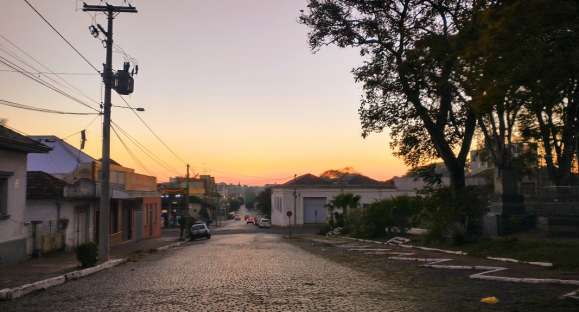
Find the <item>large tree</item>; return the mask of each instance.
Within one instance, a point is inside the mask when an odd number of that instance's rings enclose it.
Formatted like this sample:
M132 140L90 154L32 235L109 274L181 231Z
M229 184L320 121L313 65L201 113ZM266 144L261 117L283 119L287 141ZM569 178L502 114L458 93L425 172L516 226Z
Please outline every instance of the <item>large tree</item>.
M265 215L269 218L271 218L272 198L272 189L268 187L266 188L260 192L258 194L255 201L256 203L256 207L261 213Z
M522 137L540 142L550 178L556 186L568 184L577 140L579 109L579 6L577 0L507 0L493 2L473 19L472 27L460 35L467 40L463 61L469 63L462 67L466 72L469 95L473 96L480 125L498 169L510 169L512 158L510 152L515 121Z
M457 78L458 50L455 37L462 27L472 16L474 0L388 0L378 1L356 0L310 0L306 10L300 15L300 22L310 27L309 44L314 51L325 45L359 48L364 61L363 65L353 70L356 81L362 84L364 91L359 112L364 136L390 129L391 144L397 155L403 158L408 165L415 166L437 158L442 159L450 174L452 186L457 190L465 186L465 163L470 147L476 124L476 118L466 101Z

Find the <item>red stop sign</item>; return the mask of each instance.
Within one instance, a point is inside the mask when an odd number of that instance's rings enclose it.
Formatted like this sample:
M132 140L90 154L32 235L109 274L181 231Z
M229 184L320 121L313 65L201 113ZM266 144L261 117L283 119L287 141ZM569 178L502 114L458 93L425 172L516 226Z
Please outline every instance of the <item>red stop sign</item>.
M292 212L291 211L287 211L286 215L289 217L293 216L292 215Z

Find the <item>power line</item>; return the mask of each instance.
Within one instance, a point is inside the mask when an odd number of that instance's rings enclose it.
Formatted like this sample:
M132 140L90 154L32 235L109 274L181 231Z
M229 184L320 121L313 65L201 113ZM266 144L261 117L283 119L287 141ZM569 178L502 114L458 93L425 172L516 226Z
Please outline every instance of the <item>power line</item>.
M81 90L73 85L61 76L53 71L52 69L42 63L37 59L21 48L13 42L1 34L0 33L0 37L23 54L32 60L37 64L49 72L47 73L43 72L39 70L21 58L17 56L9 51L0 48L4 52L20 62L34 71L34 73L29 71L28 72L33 75L41 75L45 77L49 80L70 90L75 91L79 94L83 96L90 101L100 106L100 102L97 101L89 96ZM51 74L59 78L64 84L64 85L51 77L47 74Z
M116 123L113 121L111 121L112 125L113 125L123 134L139 149L148 157L164 169L173 173L177 173L179 176L179 171L169 165L165 162L159 158L151 151L145 146Z
M21 67L13 63L0 55L0 63L1 63L18 72L28 78L56 92L74 101L95 111L100 113L100 110L95 108L83 101L73 96L51 84L33 75Z
M84 127L80 130L71 134L68 135L62 138L64 140L65 140L75 135L80 134L83 130L87 130L101 115L102 114L99 114L94 118Z
M31 106L17 103L1 99L0 100L0 104L2 105L9 106L15 108L23 109L28 110L40 112L56 114L71 115L99 115L99 113L93 113L75 112L71 112L55 110Z
M156 133L140 115L136 112L134 107L120 95L119 96L121 99L127 106L131 108L131 110L135 115L155 137L169 152L184 164L187 164L187 161L186 161L170 148Z
M115 126L111 126L111 128L113 132L121 144L125 149L132 159L146 172L151 175L152 174L145 166L141 161L132 151L127 145L121 137L116 130Z
M61 75L80 76L93 76L96 74L92 73L72 72L35 72L31 74L40 75ZM0 72L16 72L18 71L7 69L0 69Z
M100 73L100 71L77 49L73 46L71 42L64 37L43 15L27 0L22 0L46 23L46 24L64 40L81 58L98 73Z

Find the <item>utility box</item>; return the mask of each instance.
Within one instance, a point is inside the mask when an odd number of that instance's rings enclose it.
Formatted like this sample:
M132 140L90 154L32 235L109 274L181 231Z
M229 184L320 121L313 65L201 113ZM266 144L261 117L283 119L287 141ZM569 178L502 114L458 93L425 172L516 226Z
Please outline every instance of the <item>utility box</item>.
M489 237L495 237L499 236L500 232L501 215L498 213L490 212L483 216L483 226L484 236Z
M128 71L124 70L120 70L118 71L117 71L114 77L114 83L113 87L116 91L119 94L124 95L128 95L134 92L134 80L133 78Z

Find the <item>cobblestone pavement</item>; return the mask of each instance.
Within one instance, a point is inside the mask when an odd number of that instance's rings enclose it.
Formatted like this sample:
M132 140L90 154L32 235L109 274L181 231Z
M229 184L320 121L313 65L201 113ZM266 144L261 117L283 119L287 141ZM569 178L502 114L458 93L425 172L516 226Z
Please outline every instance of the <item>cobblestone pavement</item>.
M425 269L403 263L356 257L337 248L330 248L297 239L289 242L280 235L257 229L253 226L237 224L238 232L215 233L210 240L200 240L179 248L153 254L103 272L10 302L0 302L0 312L17 311L578 311L578 305L573 302L556 299L565 288L489 282L469 280L464 274ZM479 302L482 296L498 296L501 302L495 305L485 305ZM247 228L246 233L242 233L241 228Z

